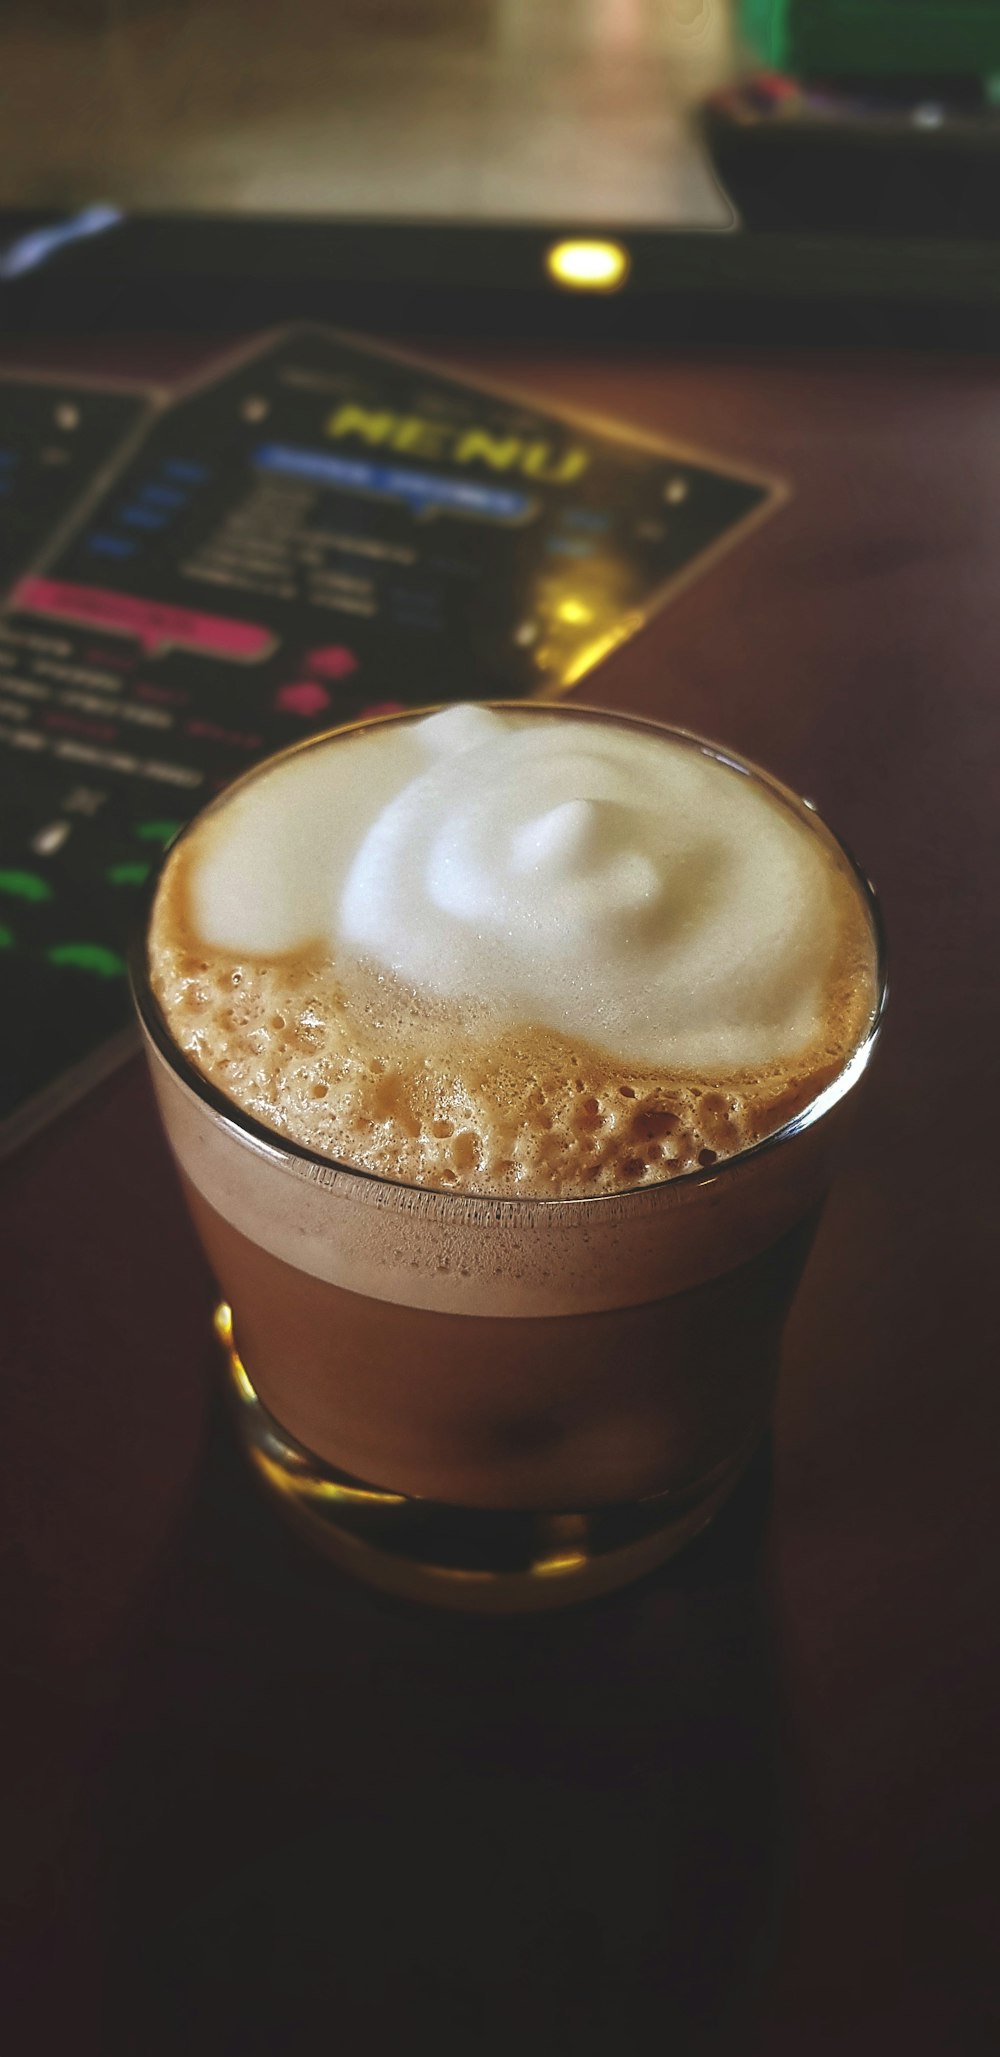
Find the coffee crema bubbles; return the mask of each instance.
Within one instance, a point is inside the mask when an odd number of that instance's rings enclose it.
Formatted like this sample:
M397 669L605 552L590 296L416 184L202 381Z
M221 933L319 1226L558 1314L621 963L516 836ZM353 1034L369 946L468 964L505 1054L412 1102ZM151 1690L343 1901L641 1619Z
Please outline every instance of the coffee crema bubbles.
M875 949L867 906L847 861L823 825L788 795L691 737L573 709L458 707L339 732L261 767L200 817L167 859L150 928L150 979L174 1041L206 1079L256 1121L318 1154L405 1183L495 1196L572 1197L655 1183L727 1158L780 1129L839 1075L869 1029L876 998Z

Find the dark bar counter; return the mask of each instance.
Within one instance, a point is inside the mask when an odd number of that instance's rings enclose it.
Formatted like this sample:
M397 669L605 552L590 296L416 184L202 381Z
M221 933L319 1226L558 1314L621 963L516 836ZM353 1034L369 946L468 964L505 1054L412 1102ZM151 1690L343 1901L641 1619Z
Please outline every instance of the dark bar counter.
M762 2057L941 2057L996 2048L998 1593L996 1470L1000 1417L992 1296L996 1225L1000 676L1000 366L980 356L761 347L465 340L420 336L420 348L463 373L787 476L794 496L589 679L580 697L687 725L762 762L816 801L870 870L883 901L892 955L892 1004L863 1119L828 1207L788 1333L773 1443L713 1531L676 1562L623 1594L551 1617L495 1622L409 1610L314 1563L258 1500L221 1411L206 1275L135 1060L3 1167L2 1481L5 1828L0 1846L11 2050L107 2057L252 2057L353 2046L477 2052L760 2052ZM7 337L4 360L170 381L202 367L229 336L132 329Z

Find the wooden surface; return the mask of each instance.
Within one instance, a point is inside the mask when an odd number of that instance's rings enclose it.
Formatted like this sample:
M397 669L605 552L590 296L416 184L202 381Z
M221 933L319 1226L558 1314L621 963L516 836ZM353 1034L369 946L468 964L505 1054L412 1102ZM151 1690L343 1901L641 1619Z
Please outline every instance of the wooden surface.
M1000 367L909 358L549 358L497 350L460 359L470 372L788 473L796 497L589 682L587 698L675 719L756 757L818 802L862 858L881 891L892 945L892 1009L863 1124L830 1205L789 1328L773 1451L707 1542L627 1594L550 1620L492 1624L408 1611L313 1565L258 1501L219 1416L207 1322L210 1292L135 1065L40 1138L4 1174L3 1430L5 1829L0 1843L16 2052L272 2054L423 2042L470 2052L759 2051L769 2057L978 2052L996 2048L998 1580L995 1288L1000 468ZM92 340L36 358L161 376L195 366L206 345Z

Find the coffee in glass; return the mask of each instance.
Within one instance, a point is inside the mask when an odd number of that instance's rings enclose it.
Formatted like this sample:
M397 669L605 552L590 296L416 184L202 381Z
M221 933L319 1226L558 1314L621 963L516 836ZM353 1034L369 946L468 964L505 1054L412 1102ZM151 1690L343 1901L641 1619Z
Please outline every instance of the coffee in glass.
M705 1524L734 1485L766 1430L784 1321L885 1002L882 959L872 892L814 811L757 769L683 732L582 707L459 706L348 727L273 759L223 794L173 845L158 882L134 984L157 1094L191 1210L224 1297L218 1316L245 1443L259 1473L314 1541L379 1585L447 1603L489 1608L546 1606L611 1588L662 1560Z

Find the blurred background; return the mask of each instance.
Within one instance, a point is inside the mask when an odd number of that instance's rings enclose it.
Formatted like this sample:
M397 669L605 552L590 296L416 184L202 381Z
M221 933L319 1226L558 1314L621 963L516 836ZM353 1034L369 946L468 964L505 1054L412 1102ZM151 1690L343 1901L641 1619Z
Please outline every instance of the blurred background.
M545 271L530 231L630 233L629 303L644 295L768 302L818 301L921 305L1000 308L1000 281L981 247L1000 231L1000 0L281 0L5 0L0 21L0 280L21 273L36 254L3 255L19 231L102 207L86 228L144 224L143 234L86 260L105 276L206 281L286 278L282 310L327 314L316 280L363 292L352 318L382 317L369 292L425 286L451 293L435 320L467 319L470 292L538 295ZM160 324L171 319L165 290L152 310ZM169 221L183 226L184 245L161 234ZM246 317L271 313L246 299ZM467 229L493 231L462 244ZM779 249L775 237L808 239Z
M131 208L528 219L567 214L604 222L727 224L730 213L690 127L689 110L733 71L733 20L724 0L281 0L46 0L4 0L0 43L5 158L0 205L69 205L104 197Z

